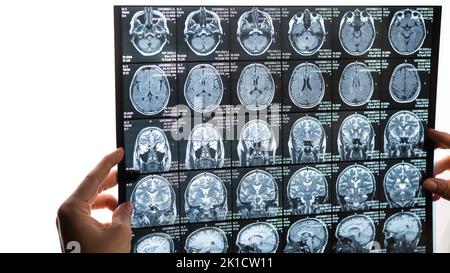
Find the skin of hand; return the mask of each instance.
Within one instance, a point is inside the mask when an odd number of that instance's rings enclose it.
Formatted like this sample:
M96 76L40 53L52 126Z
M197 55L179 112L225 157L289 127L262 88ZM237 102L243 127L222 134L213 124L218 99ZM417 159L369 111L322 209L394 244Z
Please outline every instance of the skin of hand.
M433 200L436 201L441 197L445 199L450 200L450 180L441 179L439 178L434 177L424 180L423 187L427 190L433 193ZM443 132L438 131L434 129L428 129L428 135L431 140L437 145L437 148L444 149L450 149L450 134ZM435 171L435 175L439 175L447 170L450 170L450 155L436 162Z
M118 202L114 196L106 194L100 194L105 190L117 185L117 171L111 169L121 161L124 155L123 148L119 148L104 157L98 164L85 178L75 191L60 207L58 211L56 223L59 234L62 251L65 252L69 242L74 241L79 243L80 252L91 253L125 252L129 254L131 247L131 215L133 208L131 202L125 202L118 206ZM112 219L111 223L102 223L91 217L91 210L106 208L113 211Z

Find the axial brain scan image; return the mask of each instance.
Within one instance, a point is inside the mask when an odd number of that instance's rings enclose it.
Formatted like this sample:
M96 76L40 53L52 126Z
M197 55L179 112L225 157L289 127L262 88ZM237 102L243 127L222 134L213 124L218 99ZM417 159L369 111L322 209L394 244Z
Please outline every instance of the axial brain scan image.
M222 29L220 17L214 12L203 7L199 8L201 9L191 12L186 18L184 31L185 41L193 52L199 56L206 56L214 52L222 40L224 34Z
M237 86L237 94L240 101L243 106L248 109L253 110L261 110L267 108L272 101L274 96L275 90L275 83L271 73L269 69L265 65L258 63L253 63L246 66L242 71L239 78Z
M410 55L414 53L419 50L423 43L426 37L427 32L424 19L422 15L419 11L410 9L403 9L395 13L391 21L389 28L389 34L388 32L389 41L393 49L398 53L402 55Z
M242 228L237 235L236 244L239 248L239 253L273 253L277 250L279 243L279 237L278 233L276 229L272 224L264 222L255 222L257 223L252 223Z
M284 250L285 253L323 253L328 241L328 231L325 225L321 220L314 218L308 218L299 220L292 224L288 231L287 236L287 245Z
M142 173L146 173L168 171L171 165L171 151L169 142L165 133L159 127L146 127L140 131L136 139L133 160L133 169Z
M247 54L254 56L260 55L265 53L272 43L274 39L274 28L271 16L266 12L255 7L248 11L244 12L240 17L238 21L237 30L236 36L239 43Z
M189 183L185 192L185 211L190 223L196 222L217 221L225 220L228 211L227 198L227 191L225 185L219 177L211 173L206 172L196 175Z
M357 9L354 11L349 11L344 14L340 22L339 35L340 42L344 50L350 55L357 56L365 54L372 46L375 39L376 33L374 22L372 15L366 10L361 10Z
M184 92L185 98L190 108L197 112L204 113L213 111L221 102L223 94L223 82L217 70L212 65L206 64L199 64L191 69L186 79L184 87Z
M287 193L288 199L292 208L292 214L294 215L311 214L320 213L321 211L320 205L324 203L328 200L328 184L326 179L320 171L312 167L307 166L296 171L291 177L287 186Z
M225 150L222 137L218 129L213 124L207 123L203 123L195 126L191 131L186 149L186 155L185 164L187 169L200 169L219 168L223 167Z
M371 74L366 64L359 62L354 62L347 65L344 69L341 75L339 83L339 92L340 96L345 103L350 106L360 106L366 104L370 99L372 95L374 88L374 82Z
M375 238L376 231L375 226L373 221L370 217L363 215L356 215L349 216L341 220L336 229L335 235L337 239L337 242L334 248L335 252L340 253L368 253L371 249L371 247Z
M391 167L385 174L383 183L384 191L390 207L396 208L399 207L409 207L415 204L415 198L419 196L420 190L420 184L422 177L421 173L418 168L409 163L403 162L402 163L398 163Z
M344 169L337 178L336 187L336 191L338 198L338 202L344 211L349 211L362 210L368 208L367 202L371 201L373 194L374 194L376 181L374 176L368 168L362 165L356 164Z
M250 166L269 165L275 163L275 154L277 146L277 142L273 131L269 124L263 120L255 119L257 120L252 120L245 124L242 129L237 147L237 151L241 165L242 166Z
M167 19L162 12L155 10L150 7L146 7L143 11L139 11L135 13L130 22L130 27L129 34L131 37L131 42L138 52L144 56L152 56L160 53L168 41L169 31L167 24Z
M187 238L185 242L185 249L187 253L226 253L228 246L228 242L227 238L225 234L221 229L214 227L203 227L192 232Z
M288 143L289 151L292 163L309 163L322 162L324 158L326 146L326 136L325 131L321 123L317 119L307 116L299 119L295 122L290 131Z
M237 197L236 204L241 214L241 218L254 218L275 216L278 209L279 202L278 187L273 177L268 173L262 170L256 169L246 174L240 181L237 188Z
M139 68L134 75L134 76L130 85L130 99L135 109L142 114L147 115L154 115L162 111L168 104L170 93L170 89L169 82L163 70L155 65L147 65Z
M157 226L174 224L177 215L176 198L175 192L166 179L161 176L155 175L149 175L140 180L135 187L131 195L130 201L133 203L132 222L132 227L135 228Z
M401 103L408 103L413 101L417 98L420 93L421 89L421 80L418 72L415 66L408 63L404 63L397 66L394 70L391 76L389 86L389 91L391 96L396 102Z
M300 11L293 16L289 22L289 26L288 35L291 45L297 53L303 56L310 56L316 53L322 46L325 40L326 32L323 18L320 14L314 11L310 12L307 8L302 12Z
M325 92L325 84L324 79L320 70L315 64L309 63L303 63L294 68L290 78L289 85L289 94L290 98L294 104L300 108L311 108L317 105L321 102Z
M392 158L410 158L419 156L421 151L422 151L421 146L424 140L424 129L422 124L418 117L413 112L407 111L399 111L390 117L386 125L384 133L384 150L387 157Z
M369 159L374 148L375 134L373 127L371 123L365 116L358 114L353 114L345 118L340 127L338 134L338 139L337 141L339 153L342 160L360 160Z
M172 239L168 234L162 233L151 233L141 238L135 245L134 252L137 253L174 253L174 243Z
M416 214L409 212L400 212L393 215L386 220L384 226L383 231L384 237L384 245L387 253L411 253L415 252L418 243L422 232L422 226L421 222L419 218Z

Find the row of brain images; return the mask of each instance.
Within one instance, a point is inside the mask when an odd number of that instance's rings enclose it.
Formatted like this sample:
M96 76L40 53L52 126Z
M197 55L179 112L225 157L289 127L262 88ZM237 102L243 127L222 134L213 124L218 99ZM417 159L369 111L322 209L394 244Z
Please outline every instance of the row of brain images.
M262 56L281 57L281 43L287 43L288 49L301 56L313 56L323 47L330 47L331 36L339 42L339 46L350 56L360 56L365 54L373 47L380 47L381 39L400 56L414 54L422 47L428 32L422 11L408 8L398 9L389 14L390 22L388 26L382 26L384 13L382 9L342 9L337 16L332 9L305 9L293 7L292 10L273 7L251 7L229 8L211 7L161 8L144 7L140 8L127 8L122 11L123 23L124 40L125 46L132 48L145 58L172 51L177 53L177 59L180 60L181 52L185 50L186 55L192 54L198 57L216 56L229 57L226 52L239 52L245 58ZM291 16L282 21L282 17L287 13ZM377 41L377 36L381 36Z

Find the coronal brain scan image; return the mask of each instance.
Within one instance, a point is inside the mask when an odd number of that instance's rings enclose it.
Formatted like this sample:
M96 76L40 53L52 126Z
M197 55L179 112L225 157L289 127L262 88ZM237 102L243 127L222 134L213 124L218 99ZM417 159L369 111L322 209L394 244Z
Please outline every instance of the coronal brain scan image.
M190 13L186 18L184 31L185 41L194 53L199 56L206 56L214 52L222 40L224 34L222 29L220 17L214 12L203 7L202 7L197 10Z
M256 223L252 223L242 228L237 235L236 244L239 248L239 253L273 253L277 250L279 243L279 237L278 233L276 229L272 224L264 222L258 222Z
M296 171L291 177L287 186L287 193L288 199L292 208L292 214L295 215L319 213L321 212L320 205L324 203L328 200L328 184L326 179L320 171L312 167L307 166Z
M301 108L311 108L319 104L324 96L325 90L325 84L324 79L320 70L315 64L309 63L304 63L295 67L291 75L289 83L289 89L288 89L290 98L295 105Z
M130 99L135 109L139 112L145 115L154 115L162 111L167 106L170 94L170 89L169 82L163 70L155 65L147 65L139 68L134 75L130 87Z
M138 52L144 56L152 56L160 53L168 41L169 31L166 18L163 13L150 7L146 7L143 11L139 11L135 13L130 22L130 27L129 34L131 37L131 42Z
M228 246L228 241L224 231L218 228L214 227L203 227L192 232L187 238L185 242L185 249L187 253L226 253Z
M392 158L410 158L419 156L421 150L421 146L424 140L424 129L422 124L418 117L413 112L407 111L399 111L390 117L386 125L384 133L384 150L387 157Z
M343 210L346 211L362 210L368 208L367 202L372 200L375 189L375 177L369 169L363 165L355 164L344 169L337 178L336 187L336 192L338 197L338 201Z
M257 119L250 121L244 125L240 134L240 138L237 147L237 151L241 166L251 166L268 165L275 162L275 153L278 144L273 131L269 124L265 121Z
M253 63L246 66L242 71L239 78L237 86L237 94L240 101L243 106L248 109L253 110L261 110L267 108L272 101L274 96L275 90L275 83L270 70L265 65L257 63Z
M221 102L223 95L223 82L216 68L209 64L199 64L191 69L186 79L184 87L184 92L185 98L188 104L194 111L202 113L213 111Z
M152 233L143 237L135 244L134 251L136 253L174 253L174 243L172 239L168 234L162 233Z
M366 64L359 62L354 62L347 65L344 69L341 75L339 83L339 92L340 96L345 103L350 106L360 106L366 104L370 99L373 93L374 86L374 82L371 74Z
M287 245L285 248L284 252L289 253L323 253L327 244L328 238L328 231L325 225L321 220L314 218L308 218L299 220L292 224L288 231L287 236Z
M195 126L192 130L190 134L186 150L186 155L185 164L187 169L198 169L221 168L224 164L224 157L225 151L222 137L218 129L213 124L207 123L203 123Z
M310 56L316 53L322 46L325 40L325 36L326 32L323 18L320 14L314 11L310 12L307 8L302 12L300 11L293 16L289 22L289 26L288 35L291 45L297 53L303 56Z
M410 253L415 252L418 243L422 232L422 226L421 222L419 218L416 214L409 212L400 212L393 215L386 220L384 226L383 231L384 237L384 245L386 252L391 253Z
M362 55L366 53L372 46L375 39L376 33L374 22L372 15L366 10L361 10L357 9L353 11L347 11L343 16L340 23L339 34L340 43L345 51L351 55L356 56Z
M130 201L133 203L134 208L132 214L132 227L135 228L155 226L175 224L174 223L177 216L176 197L175 192L172 187L164 177L156 175L150 175L140 180L137 184L131 195Z
M189 183L185 192L185 210L187 217L188 215L189 222L195 222L218 221L225 220L228 211L227 198L227 191L225 185L219 177L211 173L206 172L196 175Z
M369 159L374 148L375 134L373 127L371 123L365 116L358 114L353 114L345 118L340 127L338 134L338 139L337 141L339 153L342 160L360 160Z
M321 123L317 119L307 116L299 119L295 122L291 129L288 142L289 152L292 162L293 163L309 163L322 162L324 158L326 146L326 136L325 131Z
M246 174L240 181L237 188L237 197L236 204L241 214L241 218L254 218L275 216L278 209L279 202L278 187L273 177L265 171L256 169Z
M140 131L136 139L134 150L133 163L133 169L142 173L146 173L168 171L171 165L171 149L166 134L159 127L146 127Z
M340 253L366 253L370 252L375 236L376 232L375 227L373 220L369 217L364 215L353 215L345 218L341 220L336 229L335 235L338 240L334 248L335 252Z
M270 15L266 12L255 7L250 10L243 13L240 17L238 21L237 30L237 39L240 44L247 54L254 56L260 55L266 52L272 43L274 39L274 33L275 33L272 19Z
M391 21L389 28L389 34L388 32L389 41L393 49L398 53L402 55L410 55L414 53L419 50L423 43L426 37L427 32L426 29L425 22L422 15L419 11L410 9L403 9L395 13Z
M420 184L422 177L421 173L418 168L413 165L409 163L401 162L403 163L398 163L391 167L385 174L383 183L385 195L390 207L409 207L415 204L415 198L419 196L420 190Z
M391 76L389 86L390 95L396 102L401 103L408 103L413 101L417 98L420 93L421 89L421 80L418 72L415 66L408 63L404 63L397 66L394 70Z

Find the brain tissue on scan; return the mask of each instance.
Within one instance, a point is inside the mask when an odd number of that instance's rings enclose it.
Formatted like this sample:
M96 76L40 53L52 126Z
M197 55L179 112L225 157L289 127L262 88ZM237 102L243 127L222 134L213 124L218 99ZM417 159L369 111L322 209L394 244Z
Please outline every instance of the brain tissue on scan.
M264 222L258 222L256 223L252 223L248 225L243 227L239 232L236 239L236 244L239 248L239 253L273 253L277 250L279 243L279 237L278 233L276 229L272 224Z
M172 238L168 234L162 233L152 233L143 237L135 244L134 251L136 253L174 253L174 243Z
M337 241L336 245L334 247L334 251L338 253L366 253L370 252L373 242L375 238L376 231L375 226L373 221L370 217L363 215L357 215L352 215L345 218L340 221L336 229L335 234Z
M171 151L169 142L164 131L157 127L146 127L140 131L136 138L133 159L133 168L141 173L147 173L167 171L170 169L171 163Z
M349 54L355 56L359 56L365 54L372 46L375 39L376 33L374 22L372 15L366 10L361 10L357 9L354 11L349 11L344 14L342 18L340 23L339 34L339 39L342 46L345 51Z
M196 230L191 233L187 238L185 242L185 249L187 253L226 253L228 246L228 241L224 231L218 228L214 227L204 227Z
M306 116L297 120L292 127L289 136L288 144L289 152L292 162L293 163L309 163L322 162L324 159L326 147L326 136L325 131L321 123L313 117Z
M421 80L418 72L415 66L411 64L407 63L402 63L395 68L391 76L389 84L389 91L391 96L396 102L401 103L408 103L413 101L417 98L420 93L421 89Z
M295 51L299 54L303 56L310 56L315 54L322 46L325 40L325 36L326 32L323 18L320 14L314 11L310 12L307 8L302 12L300 11L297 13L290 19L289 24L288 37L291 45Z
M386 173L384 177L383 184L385 195L390 207L394 208L409 207L413 206L416 198L420 195L420 184L422 177L421 173L418 168L411 164L405 162L401 162L396 164L389 169Z
M295 105L300 108L311 108L317 105L321 102L325 92L325 83L324 79L320 70L315 64L309 63L302 63L295 67L291 75L289 82L289 88L288 90L290 98Z
M241 72L237 85L237 94L240 101L242 105L246 108L250 110L260 110L264 109L268 107L272 101L275 93L275 83L270 70L265 65L257 63L253 63L246 66Z
M355 164L348 167L339 174L336 185L336 192L340 206L345 211L350 211L363 210L369 208L368 202L372 200L375 190L375 178L371 171L366 166Z
M371 74L366 64L359 62L354 62L347 65L344 69L341 75L339 83L339 93L341 98L347 105L352 106L360 106L366 104L370 99L373 93L374 87L374 82Z
M328 236L328 231L324 223L320 220L316 218L308 218L306 219L302 219L297 221L293 224L290 227L287 234L287 244L284 250L285 253L323 253L327 244L329 235Z
M393 49L398 53L402 55L410 55L415 53L422 45L426 37L426 29L425 22L422 15L419 11L415 10L408 9L404 9L396 12L393 17L390 24L389 29L388 35L390 43Z
M246 53L252 56L256 56L264 54L268 49L274 40L274 36L275 32L274 30L273 21L270 15L266 12L262 11L255 7L250 10L243 13L240 17L238 21L236 36L239 43Z
M372 153L374 148L375 132L369 119L362 115L358 114L353 114L344 119L339 129L337 143L340 156L342 160L359 160L370 159Z
M400 212L391 216L386 220L383 228L384 240L384 246L387 253L411 253L415 252L418 243L422 232L422 225L420 220L418 216L411 212Z

